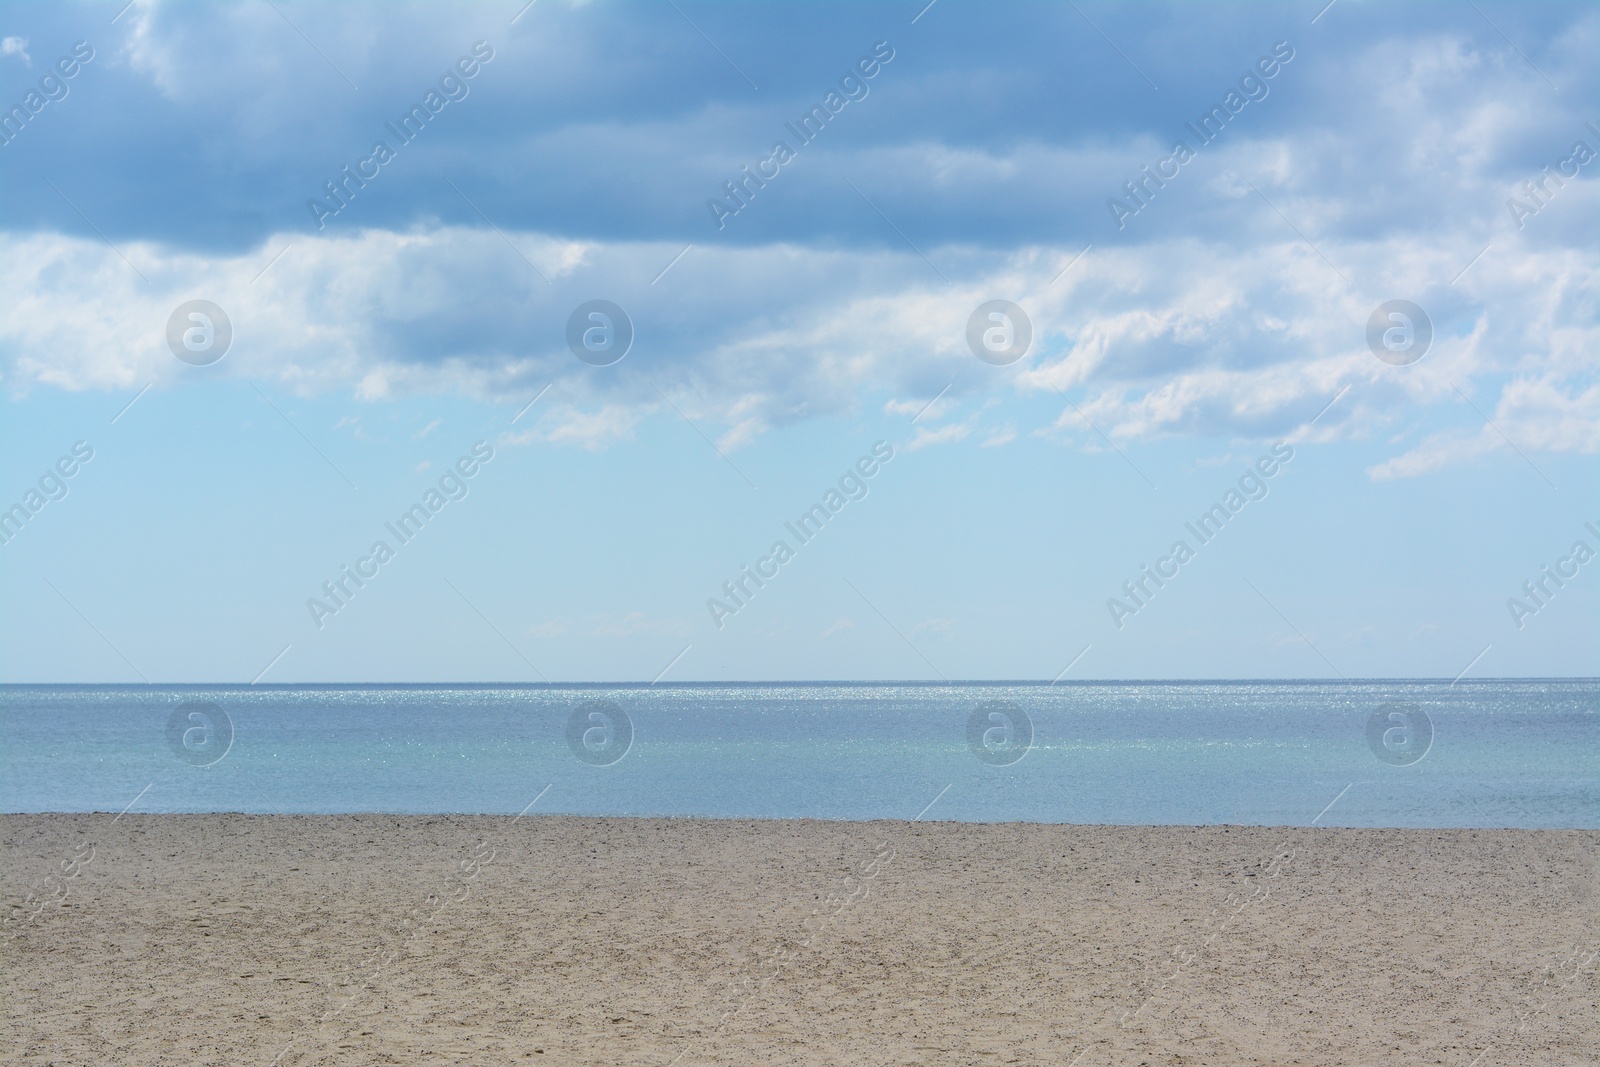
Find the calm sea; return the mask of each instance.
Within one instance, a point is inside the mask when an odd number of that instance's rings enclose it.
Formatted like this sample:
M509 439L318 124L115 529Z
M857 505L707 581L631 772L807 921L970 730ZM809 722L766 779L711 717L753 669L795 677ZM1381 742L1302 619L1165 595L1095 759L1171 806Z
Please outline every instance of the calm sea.
M1600 680L1446 682L549 686L0 687L0 807L3 811L530 813L1163 824L1594 828L1600 818Z

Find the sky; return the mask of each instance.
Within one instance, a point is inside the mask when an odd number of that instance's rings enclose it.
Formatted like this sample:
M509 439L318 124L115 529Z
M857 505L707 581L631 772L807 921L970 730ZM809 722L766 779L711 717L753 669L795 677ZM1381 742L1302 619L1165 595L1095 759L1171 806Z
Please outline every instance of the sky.
M1599 327L1600 13L1587 4L1395 4L737 3L161 4L0 5L0 509L0 681L78 683L1100 679L1594 676L1600 642Z

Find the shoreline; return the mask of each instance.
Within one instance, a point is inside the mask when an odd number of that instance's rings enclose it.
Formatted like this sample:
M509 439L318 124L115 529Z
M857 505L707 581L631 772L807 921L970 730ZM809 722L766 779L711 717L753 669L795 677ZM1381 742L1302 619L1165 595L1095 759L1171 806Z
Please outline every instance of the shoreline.
M655 822L725 824L788 824L845 827L852 825L971 827L1037 827L1041 829L1118 830L1291 830L1311 832L1412 833L1586 833L1600 839L1600 825L1544 825L1535 828L1518 825L1347 825L1298 822L1047 822L1036 819L996 819L987 822L974 819L831 819L815 816L703 816L699 814L583 814L561 811L486 813L479 811L142 811L138 813L115 813L111 811L0 811L0 823L14 819L135 819L349 819L482 819L487 822L515 819L569 819L581 822Z
M0 816L0 866L7 912L50 877L54 903L0 941L7 1023L0 1059L18 1063L485 1063L962 1063L995 1057L1032 1062L1234 1064L1581 1062L1600 1040L1595 968L1600 832L1576 830L1094 826L1069 824L546 816L102 814Z

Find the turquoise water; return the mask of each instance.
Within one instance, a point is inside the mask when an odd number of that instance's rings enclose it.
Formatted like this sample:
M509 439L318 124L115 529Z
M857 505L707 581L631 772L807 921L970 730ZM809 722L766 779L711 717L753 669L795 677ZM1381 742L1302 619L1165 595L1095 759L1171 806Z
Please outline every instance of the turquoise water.
M1011 820L1123 824L1243 824L1426 827L1597 827L1600 816L1600 681L1128 683L1124 684L222 687L0 686L0 811L299 812L514 813L560 813L847 819Z

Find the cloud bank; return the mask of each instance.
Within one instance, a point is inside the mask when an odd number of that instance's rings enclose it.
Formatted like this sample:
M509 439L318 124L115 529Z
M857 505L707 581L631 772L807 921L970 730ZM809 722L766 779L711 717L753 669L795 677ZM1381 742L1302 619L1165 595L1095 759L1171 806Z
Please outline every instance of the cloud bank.
M1600 152L1600 131L1575 102L1593 99L1600 17L1580 9L1451 11L1343 5L1317 22L1242 8L1137 18L1093 10L1122 57L1071 11L993 11L949 2L916 23L882 7L837 14L834 23L745 18L737 7L687 10L726 59L678 15L596 5L567 8L416 7L382 18L360 8L136 6L111 26L96 7L31 13L17 35L48 54L93 39L98 56L64 100L3 149L11 179L0 231L0 371L9 389L135 389L194 375L165 346L167 316L186 299L213 300L233 320L233 349L207 372L375 401L402 392L454 392L518 405L552 382L561 390L524 438L599 449L669 400L733 450L777 426L885 401L921 407L930 397L1071 400L1045 435L1090 446L1186 435L1395 440L1373 478L1417 477L1507 446L1529 453L1600 450L1595 163L1550 182L1583 143ZM896 53L859 100L719 229L705 200L881 39ZM304 204L480 39L495 56L349 204L313 220ZM587 367L566 348L567 315L596 297L620 303L636 326L633 351L614 368ZM967 316L997 297L1021 305L1034 325L1031 351L1009 368L980 364L965 346ZM1421 362L1392 367L1368 351L1365 326L1376 305L1399 297L1425 308L1435 337ZM1295 54L1203 147L1186 126L1230 93L1260 54ZM1001 410L947 424L941 407L921 419L918 443L1004 446L1017 432ZM1106 206L1184 137L1198 153L1130 216ZM1463 428L1423 433L1419 411L1455 411ZM16 49L3 70L8 99L31 75ZM1214 59L1171 45L1186 36L1214 44Z

